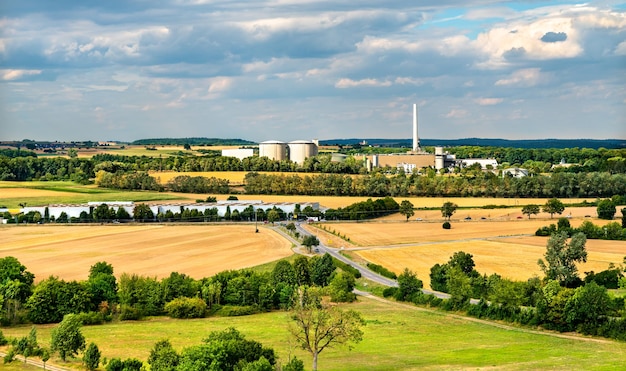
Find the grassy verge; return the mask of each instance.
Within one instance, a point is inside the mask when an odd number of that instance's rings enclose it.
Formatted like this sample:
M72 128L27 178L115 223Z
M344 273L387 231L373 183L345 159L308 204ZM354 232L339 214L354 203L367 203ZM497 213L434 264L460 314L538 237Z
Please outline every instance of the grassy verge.
M444 313L420 310L413 307L363 298L357 303L345 306L361 312L367 324L364 328L363 340L350 351L344 348L329 349L320 354L319 367L326 370L392 370L496 368L502 370L525 370L548 369L566 370L575 369L597 370L621 368L626 355L626 343L606 341L594 342L581 339L569 339L527 332L520 329L500 328L451 316ZM115 323L99 326L84 327L83 332L88 342L96 342L105 357L133 357L146 360L153 343L167 337L178 351L188 346L197 344L212 331L235 327L247 336L275 349L282 361L287 360L290 355L305 360L305 368L311 368L311 360L308 354L291 342L286 328L289 318L287 312L273 312L253 316L191 320L174 320L160 317L144 321ZM48 345L52 326L37 327L41 345ZM23 336L27 334L30 326L3 329L6 336Z

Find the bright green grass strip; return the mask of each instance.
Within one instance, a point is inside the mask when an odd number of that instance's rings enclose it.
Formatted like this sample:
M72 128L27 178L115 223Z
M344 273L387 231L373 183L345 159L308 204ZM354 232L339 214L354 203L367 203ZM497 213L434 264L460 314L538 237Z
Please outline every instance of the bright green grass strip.
M614 370L623 369L623 363L626 358L626 343L609 341L597 342L560 338L544 334L536 334L517 329L504 329L449 316L445 313L419 310L413 307L379 302L371 299L360 299L360 302L345 307L360 311L367 322L364 328L363 340L350 351L344 348L327 349L320 355L319 368L325 370L374 370L471 369L494 368L501 370L532 370L545 369L568 370L576 369L593 370ZM168 338L177 350L197 344L212 331L235 327L248 337L274 348L282 361L287 361L289 354L304 360L306 369L312 368L310 356L290 342L287 328L288 312L273 312L251 316L189 320L176 320L160 317L145 321L121 322L99 326L84 327L83 332L88 342L96 342L105 357L135 357L145 361L153 344L160 339ZM23 327L2 329L6 336L25 336L30 329L29 325ZM40 343L48 346L51 326L37 327Z

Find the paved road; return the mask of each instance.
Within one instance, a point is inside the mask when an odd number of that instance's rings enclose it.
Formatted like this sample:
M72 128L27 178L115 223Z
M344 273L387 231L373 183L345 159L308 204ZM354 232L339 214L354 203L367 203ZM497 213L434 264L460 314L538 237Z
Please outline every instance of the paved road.
M67 371L72 370L69 368L65 368L55 365L51 365L50 363L46 363L45 365L45 369L47 370L54 371ZM27 360L27 364L35 366L35 367L44 368L44 366L43 362L38 359L34 359L28 358ZM14 362L24 362L24 358L21 356L17 355ZM6 356L6 353L0 351L0 357L2 357Z
M316 248L319 250L318 254L328 253L335 258L359 270L362 276L370 280L383 285L393 287L398 287L397 281L380 275L357 263L347 258L341 254L339 249L329 247L323 244L322 239L318 238L320 241L320 245ZM423 289L422 288L423 293L433 295L439 298L446 299L450 298L449 294L441 292ZM306 236L311 234L299 224L296 224L296 228L300 235ZM478 303L478 301L472 298L472 303ZM291 240L297 244L300 244L292 238Z

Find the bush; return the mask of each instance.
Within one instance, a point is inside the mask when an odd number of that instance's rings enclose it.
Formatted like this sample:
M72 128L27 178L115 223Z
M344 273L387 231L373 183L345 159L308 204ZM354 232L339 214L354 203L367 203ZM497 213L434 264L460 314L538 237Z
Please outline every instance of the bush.
M111 317L99 312L82 312L76 315L77 317L83 325L98 325L102 324L106 321L110 321Z
M0 346L3 346L8 344L8 340L4 335L1 330L0 332Z
M352 274L357 279L361 277L361 274L359 270L355 268L350 265L345 263L342 261L335 258L333 258L333 261L336 267L341 269L342 270Z
M124 321L125 320L138 320L142 318L143 316L140 310L134 307L127 305L122 305L121 307L120 320Z
M395 296L396 292L399 289L396 287L387 287L383 290L382 294L384 298L385 297L386 298Z
M225 305L217 311L218 315L226 317L237 316L251 315L253 314L260 313L260 309L256 306L235 306Z
M450 229L451 227L451 223L447 221L445 221L442 226L443 229Z
M181 297L173 300L165 304L164 310L170 317L175 318L203 318L205 315L207 307L206 303L200 298L195 298Z
M367 267L371 270L385 277L392 279L397 279L397 275L393 272L390 271L386 268L380 265L372 263L367 263Z

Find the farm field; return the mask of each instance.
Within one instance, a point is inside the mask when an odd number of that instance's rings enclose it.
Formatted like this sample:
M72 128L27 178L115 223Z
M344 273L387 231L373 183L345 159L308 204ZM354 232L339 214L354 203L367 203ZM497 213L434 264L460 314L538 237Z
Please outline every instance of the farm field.
M0 205L8 207L13 214L19 212L19 203L25 203L29 206L39 206L53 204L73 204L86 203L92 201L132 201L141 202L171 200L195 199L197 195L192 195L147 191L129 191L99 188L94 185L82 185L71 182L56 181L52 182L38 181L22 182L0 181Z
M191 146L191 150L185 150L184 146L162 145L149 146L143 145L125 145L123 146L113 146L105 147L101 146L94 148L77 148L77 154L79 158L90 158L98 154L108 154L126 156L166 157L178 156L181 151L187 154L199 156L204 155L197 151L201 149L220 151L223 149L236 148L240 146ZM54 153L46 153L42 151L35 151L39 157L67 157L67 150ZM154 147L156 150L149 150L145 147Z
M326 238L327 233L316 230L323 242L335 247L343 247L360 258L383 266L399 274L405 267L413 270L428 288L430 269L434 264L447 262L454 252L463 251L473 255L477 270L482 274L496 273L511 279L522 280L543 275L537 264L538 259L543 258L548 238L533 236L537 228L556 222L556 219L542 219L457 221L452 223L452 230L441 229L441 222L402 222L328 223L325 227L349 238L354 244L335 238ZM588 261L578 265L580 275L584 278L584 272L591 271L598 272L607 269L610 263L621 264L626 254L626 241L587 240ZM578 227L584 218L571 218L572 227ZM607 222L593 219L593 223L601 225Z
M292 255L291 244L271 229L260 226L260 233L255 233L254 225L205 225L199 226L179 225L175 226L159 225L101 225L95 226L39 225L0 227L0 256L14 256L33 273L38 281L54 275L66 280L87 280L90 266L99 261L105 261L113 265L117 277L125 272L164 278L174 271L186 274L197 279L210 276L223 270L246 268L273 261Z
M476 320L461 318L446 313L421 309L407 305L359 297L359 302L341 306L359 311L366 321L362 342L355 345L351 351L344 348L331 348L321 353L319 360L320 370L437 370L441 369L556 370L584 369L589 370L620 369L626 356L626 343L577 337L567 338L535 333L521 329L496 327ZM118 322L99 326L89 326L81 328L87 342L96 342L104 357L134 357L145 361L154 343L167 337L178 352L189 346L199 344L210 332L235 327L247 337L275 349L281 362L286 362L290 356L296 356L304 361L305 369L311 369L310 355L290 342L287 327L289 320L287 312L273 312L249 316L187 320L176 320L162 317L139 321ZM37 326L39 344L45 346L49 345L51 325ZM27 336L30 326L2 328L6 336ZM71 363L76 370L80 368L79 361ZM53 362L60 364L58 358L52 358Z

